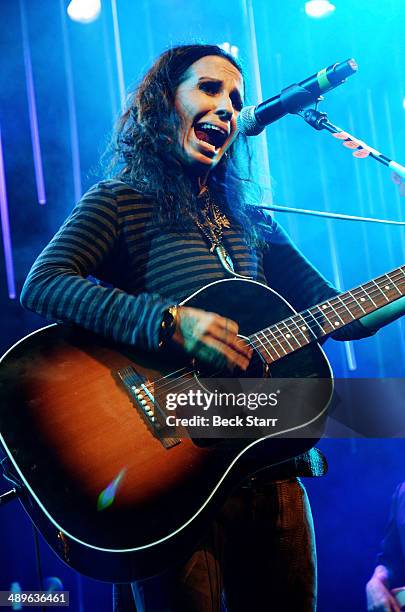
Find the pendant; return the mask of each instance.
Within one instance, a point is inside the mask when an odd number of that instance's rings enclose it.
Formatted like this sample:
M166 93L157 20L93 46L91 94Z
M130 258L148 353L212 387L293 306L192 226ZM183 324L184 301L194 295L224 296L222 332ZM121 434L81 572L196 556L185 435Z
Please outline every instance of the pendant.
M234 266L231 258L222 244L220 245L215 245L215 250L220 261L225 270L234 277L246 279L251 279L251 277L246 276L238 274L234 270Z

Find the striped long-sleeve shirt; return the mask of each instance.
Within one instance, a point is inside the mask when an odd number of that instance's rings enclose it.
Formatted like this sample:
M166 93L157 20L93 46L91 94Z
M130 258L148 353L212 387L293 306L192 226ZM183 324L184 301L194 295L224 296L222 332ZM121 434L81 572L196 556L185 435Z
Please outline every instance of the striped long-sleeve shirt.
M158 348L160 326L165 310L203 286L228 276L216 255L210 252L208 243L196 225L177 231L170 227L156 225L153 213L153 201L141 195L128 185L119 181L103 181L92 188L84 195L60 229L35 262L25 282L21 296L22 305L49 320L72 323L108 338L152 351ZM268 246L264 249L251 249L247 247L240 228L234 223L223 231L223 241L237 272L267 284L281 294L298 312L339 293L309 262L293 244L277 223L270 221L264 224L264 232ZM288 475L321 475L326 469L322 454L313 449L289 464ZM357 320L333 335L338 339L358 338L372 334ZM94 283L88 276L98 279L103 283Z
M57 233L35 262L24 285L21 296L22 305L49 320L73 323L108 338L151 350L157 350L162 313L171 305L180 301L202 286L227 276L217 256L210 252L208 243L196 225L176 232L171 228L156 225L153 215L153 202L136 192L128 185L119 181L105 181L96 185L85 194ZM250 250L244 242L242 233L235 224L223 231L224 243L235 265L235 271L267 284L280 293L299 311L330 298L338 293L295 247L278 224L271 220L265 232L269 246L266 250ZM339 339L364 337L371 333L356 321L333 335ZM102 284L93 283L88 276L100 279Z

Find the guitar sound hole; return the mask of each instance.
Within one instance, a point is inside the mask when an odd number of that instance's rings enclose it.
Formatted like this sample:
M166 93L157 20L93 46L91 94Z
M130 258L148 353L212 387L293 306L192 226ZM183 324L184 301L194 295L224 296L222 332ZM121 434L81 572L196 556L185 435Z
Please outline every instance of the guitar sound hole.
M262 378L267 375L265 365L263 362L262 358L256 350L253 355L248 368L246 372L241 372L241 377L250 378Z

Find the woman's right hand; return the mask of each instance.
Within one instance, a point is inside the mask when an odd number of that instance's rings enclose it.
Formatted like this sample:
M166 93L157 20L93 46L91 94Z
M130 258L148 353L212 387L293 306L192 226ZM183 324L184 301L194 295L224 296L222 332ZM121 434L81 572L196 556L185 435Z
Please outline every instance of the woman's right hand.
M395 598L382 580L375 576L373 576L366 585L367 607L367 612L400 612L400 608Z
M214 313L190 307L180 306L177 310L177 319L176 328L172 340L183 348L186 353L212 366L220 368L226 367L231 370L236 366L243 370L247 369L253 351L249 344L237 335L239 330L238 325L235 321L226 318Z

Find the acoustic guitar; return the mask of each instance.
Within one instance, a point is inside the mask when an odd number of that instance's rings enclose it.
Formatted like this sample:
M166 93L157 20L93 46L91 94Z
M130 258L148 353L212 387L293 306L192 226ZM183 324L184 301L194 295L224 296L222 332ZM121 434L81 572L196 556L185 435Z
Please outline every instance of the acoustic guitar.
M164 409L155 393L155 383L164 379L166 391L182 377L183 383L199 381L200 365L173 356L143 353L127 346L115 344L79 329L54 324L31 333L9 349L0 361L0 439L7 456L9 477L17 483L20 499L32 520L61 559L81 573L106 581L125 582L159 573L191 550L216 512L235 487L252 474L302 453L316 443L313 434L307 435L309 424L322 430L333 386L332 372L318 341L351 322L405 295L405 270L403 266L298 314L277 292L257 282L232 278L211 283L184 300L183 305L212 311L238 321L240 334L255 350L247 376L286 379L317 379L327 381L313 399L310 418L296 411L287 432L281 428L256 438L234 439L200 439L162 436Z

